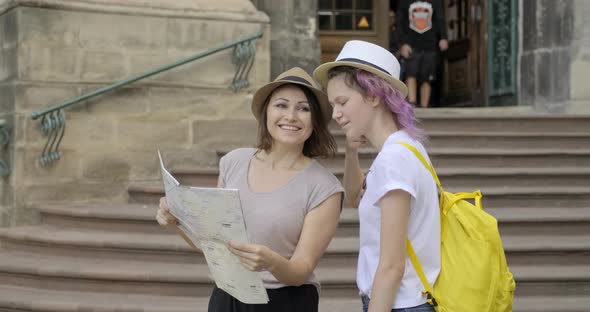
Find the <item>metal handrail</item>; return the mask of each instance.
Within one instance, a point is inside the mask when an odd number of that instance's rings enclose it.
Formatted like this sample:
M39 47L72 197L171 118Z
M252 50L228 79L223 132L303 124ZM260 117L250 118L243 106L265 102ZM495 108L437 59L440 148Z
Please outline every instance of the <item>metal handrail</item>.
M259 32L258 33L249 37L230 43L224 45L187 58L176 62L172 64L159 67L150 71L140 74L112 84L94 91L64 102L48 109L46 109L40 112L32 112L32 119L35 120L45 115L62 109L72 105L119 88L124 86L160 73L177 67L221 51L238 46L244 43L248 43L254 40L262 37L263 33ZM235 53L242 53L242 51L238 51Z
M41 166L49 165L60 158L59 146L64 135L66 122L64 109L70 106L141 80L197 60L227 49L233 48L232 58L232 62L236 67L236 72L232 81L231 88L236 92L249 86L248 76L253 64L256 50L254 46L253 41L262 37L263 33L259 32L255 34L181 60L169 65L162 66L141 74L136 75L109 85L88 93L66 101L54 106L39 112L33 112L31 116L33 120L41 118L41 130L48 138L40 158Z

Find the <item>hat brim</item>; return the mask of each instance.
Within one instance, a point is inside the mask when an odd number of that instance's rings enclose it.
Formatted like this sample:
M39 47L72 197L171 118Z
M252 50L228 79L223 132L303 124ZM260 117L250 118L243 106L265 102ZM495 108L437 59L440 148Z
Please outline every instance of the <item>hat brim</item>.
M342 66L348 66L358 68L367 71L376 75L382 78L391 84L391 85L402 93L405 98L408 94L408 89L406 85L400 80L395 78L389 74L371 66L360 63L349 61L335 61L322 64L315 69L313 73L314 79L317 81L325 88L327 87L328 79L328 74L329 70L335 67Z
M264 86L258 89L254 95L252 101L251 109L254 116L258 120L264 106L264 104L267 99L272 93L273 91L282 86L288 84L293 84L301 86L306 88L312 92L315 96L319 104L322 113L323 121L327 123L331 120L332 116L332 108L329 102L326 94L321 90L314 88L307 84L294 81L281 80L277 81L271 82Z

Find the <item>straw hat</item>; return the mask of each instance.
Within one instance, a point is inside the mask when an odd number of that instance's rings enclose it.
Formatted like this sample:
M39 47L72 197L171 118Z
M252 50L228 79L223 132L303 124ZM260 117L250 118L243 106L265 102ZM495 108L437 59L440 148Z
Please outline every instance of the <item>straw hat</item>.
M298 67L294 67L282 73L273 81L263 86L257 90L253 97L251 109L254 116L258 119L264 106L264 103L274 90L283 85L288 84L295 84L308 88L316 97L320 107L323 119L326 123L330 121L332 114L332 109L326 94L321 90L321 86L304 70Z
M326 88L328 80L327 76L330 69L339 66L350 66L364 70L374 74L384 79L405 96L409 93L407 87L403 82L399 80L400 72L400 64L393 54L382 47L365 41L355 40L351 40L345 44L335 61L322 64L314 70L313 75L316 80Z

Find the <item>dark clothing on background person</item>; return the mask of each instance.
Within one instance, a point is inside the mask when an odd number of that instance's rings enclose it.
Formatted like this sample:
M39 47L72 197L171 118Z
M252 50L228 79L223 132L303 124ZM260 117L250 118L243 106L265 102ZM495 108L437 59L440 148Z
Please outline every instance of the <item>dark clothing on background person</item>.
M389 51L399 60L400 64L400 78L402 81L405 80L406 73L405 66L405 61L400 55L400 47L398 35L397 31L390 31L390 40Z
M400 48L399 39L397 31L390 31L389 51L393 54L398 58L399 58L399 52Z
M415 51L411 53L409 58L405 60L405 74L411 77L415 77L418 81L423 82L434 82L437 78L436 72L438 57L438 53L435 51Z
M317 312L318 308L319 298L318 291L314 285L307 284L300 286L290 286L274 289L267 289L269 300L268 304L245 304L236 299L219 288L215 287L210 298L208 311L241 312L273 312L277 311L286 312Z
M396 15L396 30L398 34L400 48L403 44L407 44L412 48L414 52L423 51L439 51L439 41L442 39L447 39L446 30L446 25L443 8L442 0L399 0Z

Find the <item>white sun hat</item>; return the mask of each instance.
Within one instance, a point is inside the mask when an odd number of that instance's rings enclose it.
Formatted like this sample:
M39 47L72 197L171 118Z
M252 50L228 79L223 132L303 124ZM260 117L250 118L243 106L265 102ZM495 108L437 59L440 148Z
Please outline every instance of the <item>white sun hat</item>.
M400 72L400 64L394 55L382 47L369 42L357 40L351 40L346 43L334 62L328 62L321 65L316 68L313 73L314 78L325 88L328 81L328 73L330 69L339 66L350 66L364 70L374 74L382 78L388 82L405 96L409 93L407 87L403 82L399 80Z

